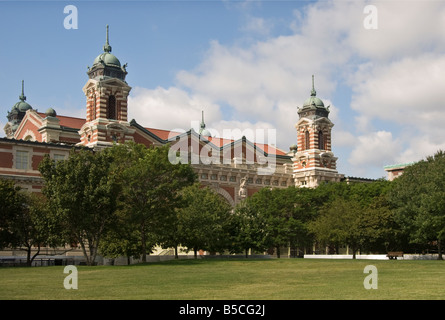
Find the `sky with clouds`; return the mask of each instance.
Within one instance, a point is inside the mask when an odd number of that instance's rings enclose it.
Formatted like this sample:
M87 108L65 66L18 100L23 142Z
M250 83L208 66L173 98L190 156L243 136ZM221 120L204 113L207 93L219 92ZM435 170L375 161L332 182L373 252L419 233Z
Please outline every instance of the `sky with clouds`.
M85 118L86 99L81 89L87 80L86 69L100 53L105 42L105 25L110 24L110 46L122 64L128 63L127 82L132 88L129 98L129 117L144 126L169 130L197 128L204 109L206 127L221 135L226 129L253 130L276 129L276 145L287 152L296 141L297 109L310 94L314 74L317 94L330 108L330 118L334 123L332 143L334 153L338 158L338 171L348 176L375 178L386 176L383 166L416 161L445 148L445 73L445 1L366 1L356 0L327 1L142 1L0 1L0 96L1 128L7 123L6 114L18 100L23 78L28 103L41 112L52 106L59 114ZM77 10L77 29L66 29L64 7L73 4ZM374 11L364 10L371 4Z

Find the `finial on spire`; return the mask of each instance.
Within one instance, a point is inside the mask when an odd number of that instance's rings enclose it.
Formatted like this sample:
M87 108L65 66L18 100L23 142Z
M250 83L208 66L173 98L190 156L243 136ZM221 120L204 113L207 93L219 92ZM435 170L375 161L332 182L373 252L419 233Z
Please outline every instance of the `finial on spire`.
M312 75L312 85L311 96L316 96L316 92L314 86L314 75Z
M202 109L202 118L200 126L201 130L199 131L202 131L205 127L204 116L204 112Z
M26 100L26 96L24 94L24 80L22 80L22 88L21 95L19 97L20 100L24 101Z
M200 126L199 134L202 136L209 137L211 137L211 133L206 129L206 126L204 120L204 112L202 109L202 118Z
M107 23L106 28L106 43L103 48L104 52L108 52L108 53L112 51L112 49L110 45L109 44L109 27Z

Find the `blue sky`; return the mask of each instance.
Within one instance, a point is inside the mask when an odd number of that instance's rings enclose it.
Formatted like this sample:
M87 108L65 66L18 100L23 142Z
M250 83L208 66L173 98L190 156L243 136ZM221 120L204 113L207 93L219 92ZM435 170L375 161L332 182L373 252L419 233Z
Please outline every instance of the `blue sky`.
M333 122L333 150L338 159L338 171L348 176L375 178L386 176L382 166L419 160L445 147L444 105L445 89L445 1L327 1L141 1L0 1L0 127L5 127L7 111L18 101L23 78L28 103L41 112L51 107L63 115L85 117L85 98L82 88L87 80L86 69L100 53L105 42L105 25L109 25L111 50L123 64L128 63L127 83L132 87L129 99L129 117L144 126L170 130L180 128L187 130L197 124L204 109L207 127L220 134L225 129L276 129L278 147L286 151L296 140L297 109L310 94L312 73L318 95L331 109L330 117ZM64 7L73 4L78 10L78 29L64 28ZM370 3L377 9L376 29L365 28L364 21L369 15L363 10Z

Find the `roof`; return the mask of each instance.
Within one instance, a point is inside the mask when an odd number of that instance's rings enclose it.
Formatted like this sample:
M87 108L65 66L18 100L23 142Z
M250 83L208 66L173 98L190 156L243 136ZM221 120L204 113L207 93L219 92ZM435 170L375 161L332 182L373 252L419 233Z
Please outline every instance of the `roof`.
M184 133L161 129L153 128L146 128L139 125L136 121L132 120L130 124L139 128L147 132L151 135L156 137L160 142L166 143L169 139L180 135ZM59 124L62 127L79 130L85 123L86 119L67 116L56 115L56 118L60 120ZM213 137L201 137L207 140L211 143L216 147L221 148L225 147L235 143L239 141L247 140L244 137L240 139L236 140L223 138ZM264 151L265 153L280 156L288 156L285 152L272 145L257 143L252 143L255 147L260 149ZM46 113L37 112L38 115L43 118L47 117Z
M32 107L23 99L22 99L14 105L12 109L12 110L16 109L21 112L25 112L30 109L32 109Z
M86 120L81 118L70 117L66 116L57 116L59 115L55 116L60 120L60 125L66 127L70 128L79 129L85 124Z
M143 128L148 131L162 140L167 140L170 138L180 135L184 133L160 129L150 128ZM205 139L217 147L222 148L238 141L240 141L243 139L236 140L224 138L215 137L207 136L202 136L203 139ZM253 143L256 147L262 149L265 153L283 156L288 156L285 152L271 145L258 143Z
M68 128L76 129L80 129L85 123L87 119L73 117L67 116L56 115L56 118L60 120L59 121L60 126ZM37 112L40 117L45 118L47 117L47 114L39 112Z
M303 106L303 108L307 107L311 107L314 106L319 108L323 108L325 107L323 101L319 98L315 96L312 96L310 97L304 101Z
M76 149L89 149L83 146L75 146L67 144L50 142L33 141L29 140L13 139L4 137L0 137L0 143L17 144L27 145L34 146L55 147L60 148L71 149L75 148Z
M405 163L389 165L384 166L385 171L386 170L397 169L401 169L406 167L409 166L413 165L416 162L408 162L410 163Z
M167 140L170 138L177 136L181 134L182 133L178 132L167 130L151 128L143 128L146 130L150 132L162 140Z
M108 52L103 52L105 53L102 53L94 59L93 65L96 64L103 62L106 65L118 67L121 67L121 64L117 57L112 54Z
M266 153L271 154L286 156L287 154L282 150L270 145L255 143L256 146L264 150Z

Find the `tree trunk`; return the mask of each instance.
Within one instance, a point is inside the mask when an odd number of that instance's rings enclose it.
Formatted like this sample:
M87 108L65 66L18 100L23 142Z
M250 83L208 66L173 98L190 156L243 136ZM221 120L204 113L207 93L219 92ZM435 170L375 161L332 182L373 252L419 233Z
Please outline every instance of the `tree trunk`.
M82 238L78 237L77 238L79 243L80 243L85 260L87 264L88 266L89 264L89 259L88 254L86 250L84 240Z
M245 257L248 258L248 253L249 249L247 247L245 250Z
M441 240L437 240L438 252L438 260L443 260L442 253L441 244Z
M197 248L194 248L194 258L197 259Z
M145 232L144 221L141 226L141 242L142 258L142 262L146 263L145 262L147 261L146 256L146 237Z
M98 241L93 240L89 242L90 253L89 260L89 264L90 266L94 266L95 265L95 261L97 253Z
M276 247L277 251L277 258L280 258L280 247L278 246Z
M26 264L27 266L31 266L31 252L32 246L28 246L27 249L27 259Z
M40 250L40 244L38 245L38 249L37 251L31 258L29 262L29 266L33 265L32 264L32 263L37 256L38 254L39 256Z
M178 259L179 258L178 253L178 248L176 245L174 249L175 251L175 259Z

